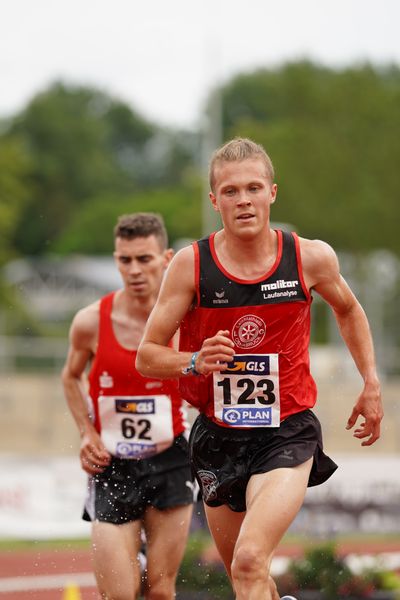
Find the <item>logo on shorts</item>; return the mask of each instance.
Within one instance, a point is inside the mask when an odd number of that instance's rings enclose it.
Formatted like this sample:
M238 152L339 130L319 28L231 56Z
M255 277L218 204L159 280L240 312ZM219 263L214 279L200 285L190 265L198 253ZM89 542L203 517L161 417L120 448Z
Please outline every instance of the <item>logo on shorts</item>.
M234 324L232 334L234 343L240 348L247 349L255 347L261 343L265 336L266 330L266 326L263 320L256 316L250 314L242 317Z
M207 501L215 499L217 495L216 491L218 483L217 477L213 472L205 470L199 470L197 473L201 483L201 488L203 499Z
M283 451L279 456L278 454L278 458L280 458L292 461L295 458L291 455L293 454L293 450L291 449L283 449Z

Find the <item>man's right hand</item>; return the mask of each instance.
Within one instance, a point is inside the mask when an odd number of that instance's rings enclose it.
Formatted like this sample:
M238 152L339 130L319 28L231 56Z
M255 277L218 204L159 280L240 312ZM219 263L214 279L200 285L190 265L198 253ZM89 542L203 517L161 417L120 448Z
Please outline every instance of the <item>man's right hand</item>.
M197 372L204 375L207 375L212 372L218 372L225 369L228 363L232 360L235 353L233 341L229 338L230 332L227 330L219 330L215 336L205 339L196 359L196 363L195 367Z
M93 431L84 433L81 440L80 455L80 460L82 469L91 475L94 475L103 472L106 467L110 464L111 458L111 454L106 449L97 431L93 430Z

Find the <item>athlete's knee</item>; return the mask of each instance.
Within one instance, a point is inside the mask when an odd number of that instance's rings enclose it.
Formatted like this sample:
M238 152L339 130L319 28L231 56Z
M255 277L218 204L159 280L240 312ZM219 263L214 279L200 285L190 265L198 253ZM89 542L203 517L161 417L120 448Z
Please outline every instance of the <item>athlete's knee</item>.
M268 574L269 557L265 555L265 549L261 548L259 544L250 541L239 544L235 550L231 567L232 577L234 579L251 579L266 578Z
M133 589L122 589L126 587L121 585L115 584L107 586L98 582L100 581L97 578L97 585L101 600L137 600L139 596L140 590L140 586L135 584Z
M137 600L139 597L139 590L135 591L127 590L103 590L99 589L100 596L101 600Z
M145 596L146 600L170 600L175 597L175 587L173 586L170 588L165 588L157 587L159 588L152 587L154 588L148 588Z
M146 600L170 600L175 597L175 577L169 577L161 577L154 581L147 581L146 592L145 596Z

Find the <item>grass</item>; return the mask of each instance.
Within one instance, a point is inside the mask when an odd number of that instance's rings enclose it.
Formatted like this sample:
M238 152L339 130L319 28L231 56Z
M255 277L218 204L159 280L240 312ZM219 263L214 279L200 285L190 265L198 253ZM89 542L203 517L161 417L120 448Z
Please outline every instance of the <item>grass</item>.
M27 540L5 539L0 539L0 551L11 551L45 549L90 549L90 541L87 537L83 539ZM331 539L335 544L339 544L343 542L390 542L399 541L399 533L362 533L355 532L351 533L334 535ZM294 534L289 532L283 538L279 545L280 547L296 545L300 545L306 547L326 541L326 538L322 539L317 537L311 537L305 534ZM191 535L188 542L187 551L190 554L199 550L199 546L204 547L212 542L210 534L206 530L197 532Z
M42 540L26 540L4 539L0 539L0 552L4 552L34 550L44 550L69 549L71 550L90 549L90 539L76 539Z
M364 543L373 542L399 542L399 536L398 532L388 533L372 533L350 532L346 533L334 534L328 538L331 541L335 542L337 544L348 542L366 542ZM288 546L296 544L308 547L311 544L319 544L328 540L325 535L323 538L317 536L313 537L306 534L295 534L288 532L285 535L278 546Z

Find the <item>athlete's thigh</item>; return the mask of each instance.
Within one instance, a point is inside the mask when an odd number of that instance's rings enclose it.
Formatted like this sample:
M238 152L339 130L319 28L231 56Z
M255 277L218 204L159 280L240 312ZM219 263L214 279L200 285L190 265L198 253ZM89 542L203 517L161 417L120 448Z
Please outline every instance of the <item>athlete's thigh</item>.
M192 510L192 504L191 504L160 510L151 506L147 508L143 520L144 527L146 535L147 549L147 576L149 583L162 576L166 576L175 577L183 557L186 545L191 520Z
M313 460L312 458L300 465L292 468L279 468L266 473L253 475L249 481L246 492L246 500L247 510L238 539L238 545L245 539L256 544L260 549L270 555L274 550L282 537L297 514L303 502Z
M229 577L231 576L231 566L234 550L241 526L247 512L236 512L231 510L226 504L218 507L210 507L204 504L208 525L218 551L223 561Z
M119 525L96 521L92 525L92 540L94 567L96 578L100 592L106 597L130 598L134 599L140 587L140 572L137 557L140 547L140 537L141 523L139 520Z

